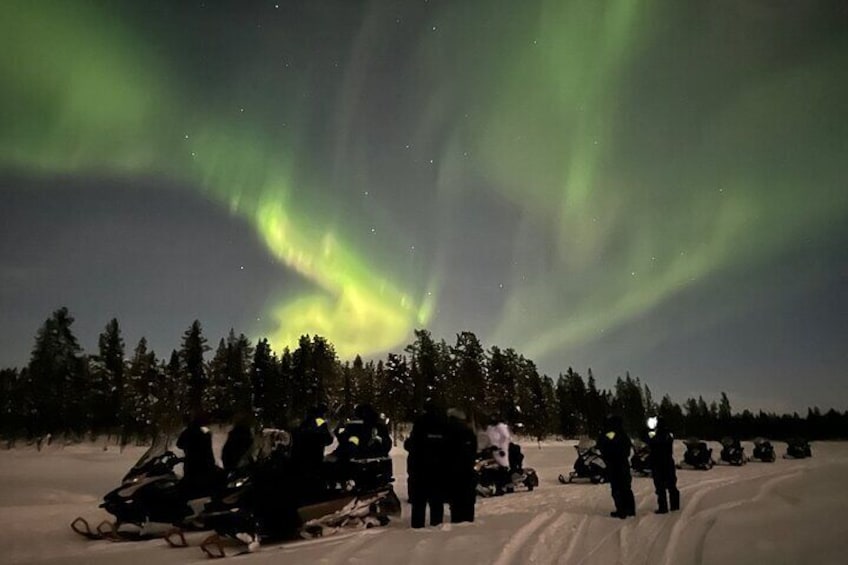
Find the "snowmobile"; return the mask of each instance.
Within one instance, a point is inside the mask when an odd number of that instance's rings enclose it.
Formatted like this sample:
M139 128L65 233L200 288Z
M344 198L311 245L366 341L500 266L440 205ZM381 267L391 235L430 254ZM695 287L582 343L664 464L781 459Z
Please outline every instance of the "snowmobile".
M722 448L720 454L720 461L723 463L736 466L740 466L745 464L747 460L744 454L744 448L738 439L730 437L725 437L721 439Z
M510 443L508 457L510 465L508 469L502 466L495 460L494 455L495 446L491 446L479 452L475 466L478 477L477 486L477 491L479 495L486 497L521 491L531 491L539 485L538 475L534 469L523 466L524 457L518 444Z
M766 439L761 437L756 437L753 442L754 444L752 461L770 462L774 462L776 458L774 447L772 446L771 442Z
M594 484L603 483L607 481L607 468L602 456L594 440L584 439L579 442L575 447L577 454L577 458L574 464L574 470L569 473L568 478L561 474L558 479L562 484L571 483L576 479L587 479Z
M630 461L632 472L640 476L651 476L652 473L650 463L650 448L648 444L643 441L637 439L633 441L633 454Z
M207 556L217 558L232 554L256 551L262 544L329 535L343 528L368 528L387 524L392 516L400 516L400 503L392 487L391 458L352 459L343 465L324 463L333 470L316 477L301 477L290 459L290 436L283 430L263 430L261 444L253 463L233 473L224 489L206 505L202 518L216 532L201 543L201 548Z
M805 439L797 437L787 440L787 451L783 458L792 459L798 459L810 457L812 456L810 444Z
M112 541L126 541L141 540L163 537L172 545L182 545L181 541L170 536L175 526L189 530L205 529L200 514L205 503L211 500L213 485L195 492L189 492L180 485L180 478L173 469L184 460L168 449L168 438L163 438L154 442L123 478L120 486L107 493L99 506L115 517L115 521L103 520L94 528L81 516L73 520L71 524L73 531L89 539L108 539Z
M676 465L681 469L685 468L703 470L710 470L715 464L712 458L712 449L707 446L707 443L697 438L689 438L683 443L686 447L683 462Z

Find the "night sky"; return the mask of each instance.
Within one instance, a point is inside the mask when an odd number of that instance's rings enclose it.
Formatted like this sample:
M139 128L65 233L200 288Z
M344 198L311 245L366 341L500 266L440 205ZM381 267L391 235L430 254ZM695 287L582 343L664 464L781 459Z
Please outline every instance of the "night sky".
M196 317L213 345L232 327L281 349L305 333L327 335L343 359L400 351L420 326L452 343L457 331L474 331L487 346L515 347L551 376L572 366L583 373L590 366L603 387L627 370L677 399L727 391L735 408L802 410L811 405L848 409L848 3L807 1L650 2L484 1L65 1L5 0L0 15L0 367L26 364L37 328L58 306L69 306L83 348L96 353L97 336L112 316L121 323L129 351L143 334L160 357L167 356Z

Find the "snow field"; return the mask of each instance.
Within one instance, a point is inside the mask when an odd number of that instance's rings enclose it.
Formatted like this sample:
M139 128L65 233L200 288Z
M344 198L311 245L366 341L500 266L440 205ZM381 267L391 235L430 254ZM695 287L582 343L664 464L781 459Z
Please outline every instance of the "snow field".
M637 502L637 518L624 521L608 517L612 504L608 485L558 484L557 475L571 470L575 457L574 442L524 442L525 464L536 469L542 484L534 491L478 500L476 523L410 530L406 490L405 451L393 449L397 493L404 502L404 517L384 528L347 532L328 538L264 547L258 553L234 558L239 563L335 564L430 563L488 564L549 563L622 564L848 563L848 522L843 518L848 504L848 443L815 443L812 459L747 464L741 467L719 466L709 471L677 471L683 510L664 516L654 515L655 501L651 479L634 477L633 487ZM86 444L63 447L53 445L40 452L31 447L0 451L0 559L1 563L119 564L123 565L209 562L198 548L171 549L162 540L128 543L83 540L69 529L69 522L79 514L93 520L107 516L97 508L103 493L114 487L145 448L128 448L122 453L112 446ZM188 540L198 543L206 534L193 533ZM780 456L786 446L775 443ZM677 441L678 460L684 447ZM216 435L216 452L223 437ZM746 453L750 454L753 446L745 442Z

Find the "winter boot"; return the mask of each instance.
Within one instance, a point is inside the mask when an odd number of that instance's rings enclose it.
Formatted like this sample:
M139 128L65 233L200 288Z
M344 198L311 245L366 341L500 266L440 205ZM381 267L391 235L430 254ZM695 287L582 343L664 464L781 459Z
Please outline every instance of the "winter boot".
M664 514L668 513L669 509L667 496L665 490L657 491L657 495L658 509L654 512L657 514Z
M670 500L670 511L678 511L680 508L680 493L678 489L674 488L669 490Z

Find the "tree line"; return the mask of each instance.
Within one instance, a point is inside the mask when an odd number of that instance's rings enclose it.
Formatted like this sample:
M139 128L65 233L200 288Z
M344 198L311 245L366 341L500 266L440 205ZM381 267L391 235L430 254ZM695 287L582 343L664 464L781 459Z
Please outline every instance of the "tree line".
M21 439L29 441L60 435L75 439L109 433L122 443L144 441L180 428L191 414L203 409L215 422L229 422L236 417L252 417L261 426L291 428L309 407L323 402L337 420L346 417L357 403L370 403L394 424L411 421L430 402L464 409L480 425L495 416L539 439L551 434L573 437L596 434L608 414L619 413L630 433L640 433L648 415L662 415L676 434L715 440L727 435L781 439L797 435L813 439L848 438L848 411L809 409L806 416L744 411L734 414L725 392L715 401L689 398L680 406L666 394L657 403L648 385L628 374L616 379L613 388L600 390L590 368L585 378L570 367L555 379L540 373L533 362L511 348L485 347L472 332L460 332L452 345L436 339L425 329L414 330L414 340L399 353L389 353L385 359L364 361L359 355L351 362L340 362L331 343L321 336L301 336L296 348L275 353L265 338L254 343L232 330L211 350L199 321L194 321L183 334L180 346L166 358L158 358L142 337L128 356L117 319L108 322L99 337L97 354L85 355L71 329L74 320L66 308L58 309L39 327L28 366L0 370L0 435L10 444Z

